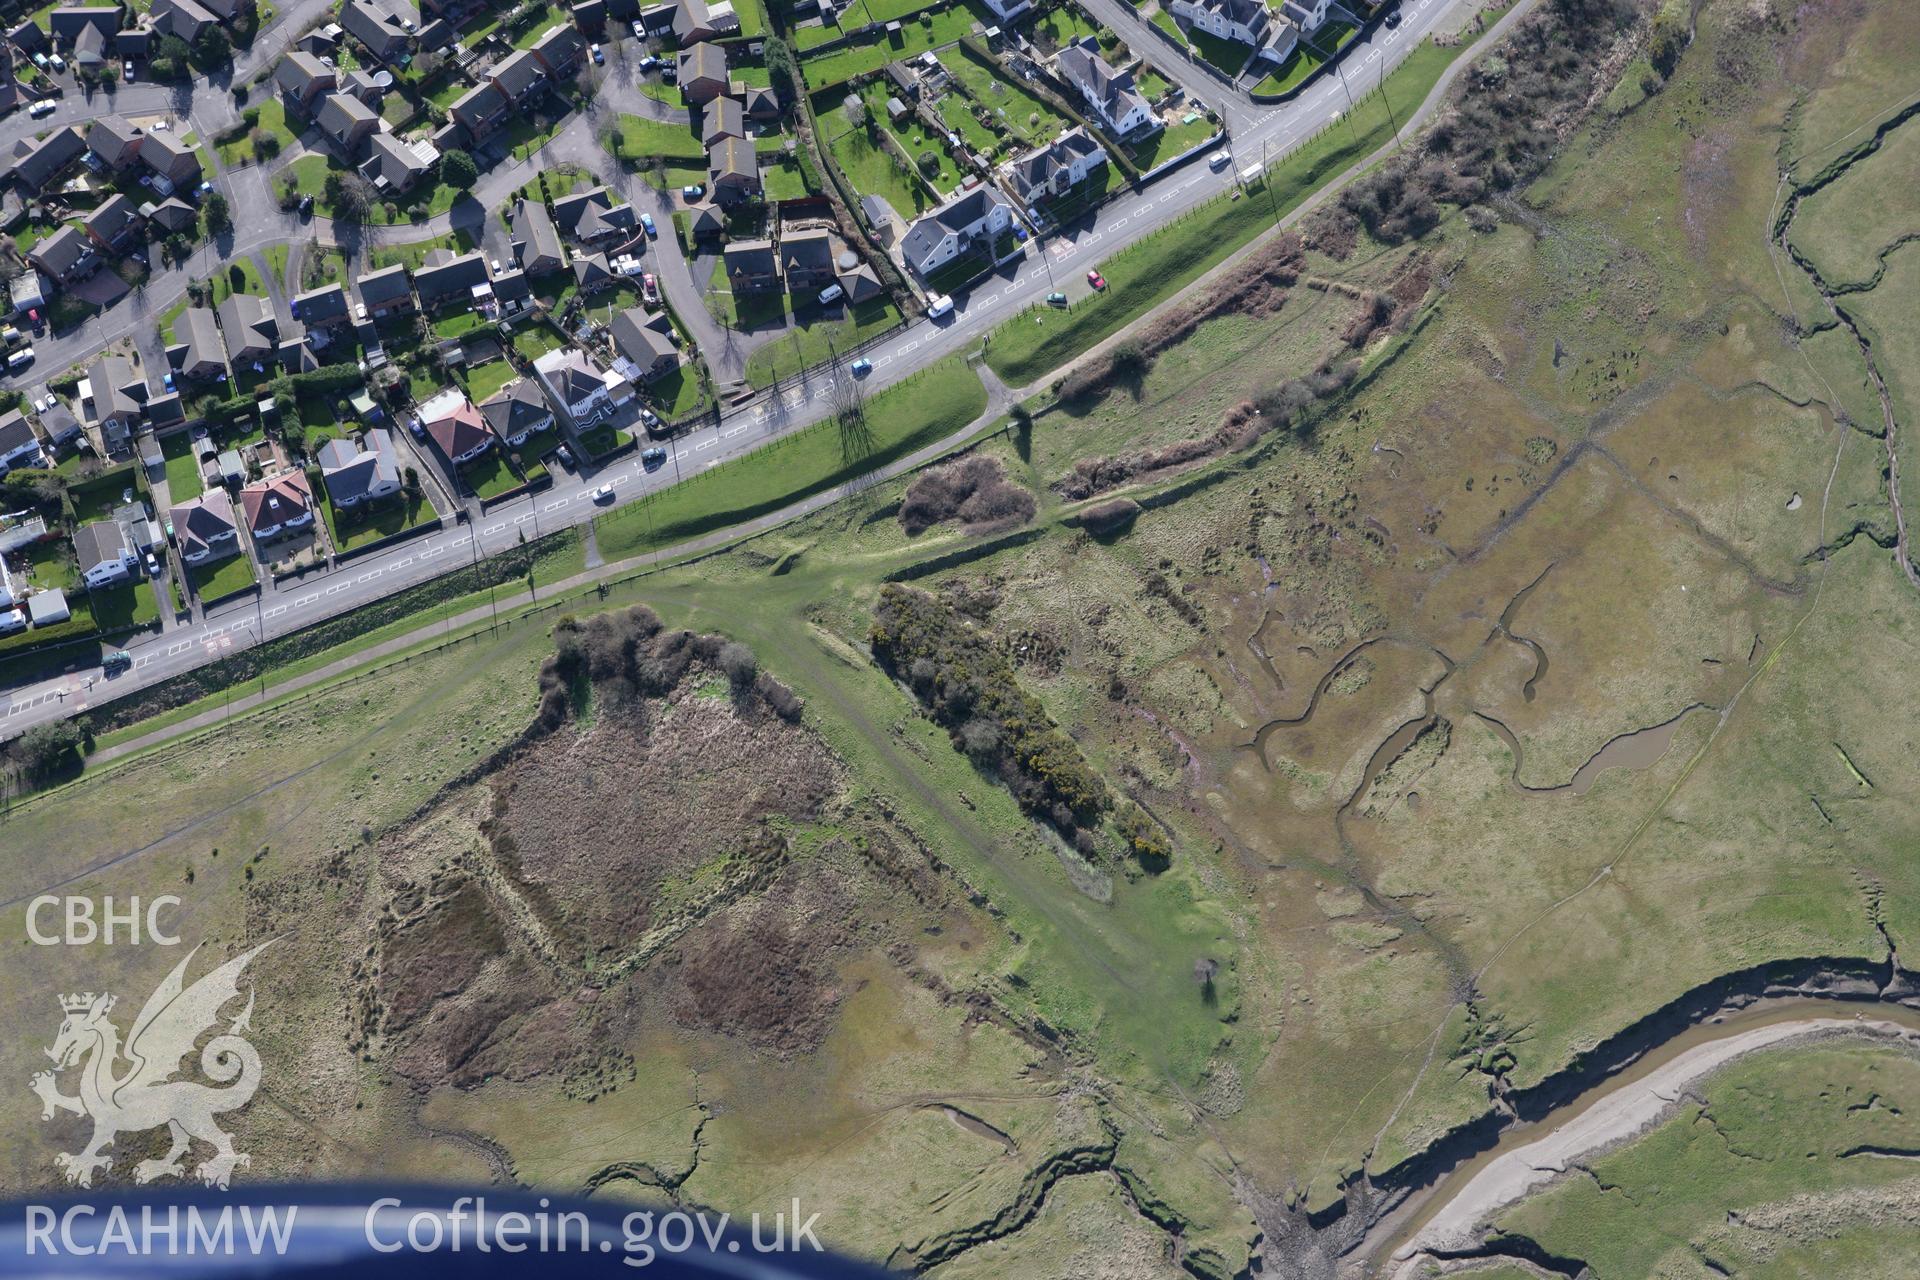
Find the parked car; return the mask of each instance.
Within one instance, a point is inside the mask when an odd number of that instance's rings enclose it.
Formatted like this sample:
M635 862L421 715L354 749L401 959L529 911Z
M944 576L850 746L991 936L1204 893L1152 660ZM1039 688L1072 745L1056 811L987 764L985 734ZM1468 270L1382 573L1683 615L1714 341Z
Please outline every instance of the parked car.
M35 358L35 351L30 345L13 351L7 358L7 363L10 370L17 371L31 364Z
M1387 14L1385 21L1385 25L1391 29L1397 29L1400 25L1402 20L1402 16L1399 10L1395 9Z
M604 65L605 61L605 57L601 45L597 43L590 44L590 52L593 62L597 65Z
M174 373L168 370L163 376L163 384L166 391L171 392L176 390Z
M1104 291L1107 286L1107 282L1097 269L1092 269L1087 272L1086 278L1091 287L1098 291Z
M646 33L644 24L640 19L636 19L631 22L631 28L633 36L636 40L646 40Z
M365 303L357 303L355 307L356 320L364 324L368 319L368 311Z
M650 239L657 238L657 230L655 222L650 213L643 213L640 217L640 221L646 234Z
M132 657L127 651L119 650L106 656L102 663L103 671L110 677L130 668L132 664Z
M704 185L695 183L684 186L681 190L682 197L690 202L699 200L704 195Z
M872 372L873 366L870 360L862 357L853 361L848 368L856 378L864 378Z
M656 303L660 300L657 280L653 273L642 273L642 280L643 297L647 302Z
M1067 296L1062 292L1057 291L1049 293L1046 297L1047 304L1054 307L1063 308L1068 305Z
M422 421L418 415L409 413L407 417L407 424L411 433L416 439L424 441L428 436Z
M305 195L299 200L298 211L303 218L310 216L314 203L314 197L310 195Z
M664 448L656 446L643 450L640 456L643 466L649 471L656 470L667 461L667 453Z
M55 110L56 104L50 99L43 99L32 104L27 111L31 118L42 118L50 114Z
M66 71L66 62L62 56L58 52L49 55L49 61L53 70L60 72Z
M937 319L951 313L954 309L954 303L950 296L944 295L935 295L929 300L927 314L930 319Z
M662 66L662 61L659 57L652 55L648 55L640 60L638 65L641 70L646 71Z
M161 568L159 559L150 551L145 558L145 564L149 577L158 579L161 575Z
M639 411L639 416L642 424L650 430L657 428L661 425L661 421L657 415L649 409L643 407Z
M563 468L570 472L575 469L575 462L569 448L565 445L559 445L555 451L555 456Z
M1230 154L1224 150L1213 152L1209 157L1208 164L1211 169L1218 170L1225 168L1231 163Z
M591 491L590 498L596 504L604 504L612 501L615 495L615 490L611 482L599 486Z

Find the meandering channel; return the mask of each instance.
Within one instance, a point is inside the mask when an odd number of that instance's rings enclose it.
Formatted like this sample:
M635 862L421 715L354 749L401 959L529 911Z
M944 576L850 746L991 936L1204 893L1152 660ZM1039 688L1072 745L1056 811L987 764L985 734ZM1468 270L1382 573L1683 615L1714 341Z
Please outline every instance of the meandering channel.
M1364 1250L1368 1273L1409 1280L1425 1265L1449 1259L1486 1256L1478 1237L1486 1220L1542 1187L1578 1163L1653 1126L1708 1076L1745 1054L1831 1036L1853 1036L1920 1049L1920 1011L1890 1003L1876 1003L1851 1013L1832 1000L1793 999L1767 1001L1690 1026L1609 1079L1536 1121L1510 1127L1493 1148L1459 1165L1378 1223Z

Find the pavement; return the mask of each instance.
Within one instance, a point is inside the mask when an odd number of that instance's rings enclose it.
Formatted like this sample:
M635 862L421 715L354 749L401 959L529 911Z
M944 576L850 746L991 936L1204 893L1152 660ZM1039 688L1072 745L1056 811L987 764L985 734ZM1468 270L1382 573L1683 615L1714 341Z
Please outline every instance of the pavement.
M585 523L609 508L593 504L588 491L605 482L615 487L615 505L629 502L830 416L834 381L850 373L828 367L800 375L669 444L668 463L649 474L635 458L598 471L557 472L549 490L496 508L482 517L306 577L257 598L235 600L208 611L202 624L131 643L132 668L108 683L97 666L0 693L0 740L38 723L78 713L96 698L155 683L244 647L306 627L491 554L566 525ZM1065 232L1035 239L1020 257L955 296L956 309L936 322L923 319L888 334L861 351L873 369L863 380L871 395L948 356L977 350L994 326L1058 288L1075 301L1091 292L1083 274L1102 260L1233 187L1237 171L1258 157L1272 163L1341 115L1349 99L1371 91L1397 62L1469 0L1403 0L1398 28L1379 27L1347 50L1345 80L1328 76L1286 105L1259 110L1248 103L1244 123L1228 145L1234 161L1217 170L1197 162L1140 190L1123 193ZM236 225L247 229L223 248L203 248L185 267L157 273L137 303L143 320L165 309L192 278L206 276L219 262L288 238L288 217L273 206L274 225L263 227L243 221L236 202ZM112 313L81 326L96 350L141 320ZM1411 127L1439 106L1450 76L1402 126ZM1497 38L1532 5L1518 4L1484 38ZM592 115L581 115L561 132L592 139ZM52 355L43 367L60 368L86 356ZM704 315L706 308L675 303L684 320ZM1369 157L1324 189L1330 192L1375 158ZM381 228L409 239L421 228ZM294 220L303 239L321 229ZM258 184L265 191L267 177L251 168ZM671 247L670 234L651 243ZM678 285L667 271L670 298Z

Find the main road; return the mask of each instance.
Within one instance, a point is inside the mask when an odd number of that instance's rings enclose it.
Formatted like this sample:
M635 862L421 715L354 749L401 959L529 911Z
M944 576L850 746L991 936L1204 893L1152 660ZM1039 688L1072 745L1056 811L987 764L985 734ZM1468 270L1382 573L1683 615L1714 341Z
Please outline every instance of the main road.
M650 471L634 458L599 471L557 475L553 487L440 531L290 582L254 598L237 599L207 610L203 621L131 644L132 669L109 680L98 665L0 693L0 741L16 736L35 724L76 714L95 701L159 682L253 644L292 632L566 526L579 524L830 416L835 379L853 376L843 367L800 376L722 415L717 423L672 440L666 463ZM1397 27L1380 26L1341 58L1342 72L1325 74L1299 97L1282 106L1262 108L1222 85L1211 100L1229 122L1232 163L1217 169L1200 162L1110 200L1069 230L1039 238L1023 254L957 297L955 310L938 321L919 320L863 349L873 369L863 380L870 393L898 382L939 359L978 348L987 331L1056 289L1077 300L1091 292L1083 274L1104 259L1233 187L1239 170L1259 160L1270 163L1339 118L1427 36L1476 0L1403 0ZM592 490L611 484L612 502L595 504ZM1503 30L1531 5L1517 5L1494 30ZM149 298L145 311L167 305Z

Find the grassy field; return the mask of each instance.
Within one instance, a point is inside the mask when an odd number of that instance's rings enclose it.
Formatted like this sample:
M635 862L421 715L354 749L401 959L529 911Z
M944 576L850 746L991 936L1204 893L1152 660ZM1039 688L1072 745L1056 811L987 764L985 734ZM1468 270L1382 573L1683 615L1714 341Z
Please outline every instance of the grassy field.
M201 470L188 437L182 433L161 439L163 454L166 460L165 474L170 498L176 504L200 495L205 490Z
M204 604L211 604L247 589L257 583L257 573L250 557L243 553L220 559L186 566L186 575L195 597Z
M1373 95L1364 100L1351 117L1358 134L1344 127L1320 134L1268 168L1265 180L1240 201L1221 198L1098 264L1110 287L1102 294L1065 313L1040 305L997 328L988 347L990 367L1011 385L1024 385L1065 363L1150 310L1263 231L1333 177L1392 137L1387 101L1400 118L1422 100L1459 51L1423 44L1385 81L1386 102Z
M435 521L436 515L431 504L422 497L404 493L342 513L329 499L322 504L331 541L337 553L344 553Z
M970 2L958 4L948 10L903 23L900 33L871 43L858 44L802 59L802 73L813 90L825 89L862 75L877 72L890 61L900 60L951 43L970 32L976 22L986 27L998 24L990 10Z
M791 377L802 370L827 361L836 353L844 354L854 346L901 323L900 313L890 300L881 297L862 304L823 311L808 298L799 317L787 315L788 333L756 349L747 360L747 381L755 387L768 386L780 378Z
M620 115L614 127L612 149L617 158L636 165L658 157L678 163L685 167L704 167L705 155L699 136L690 127L651 120L638 116Z
M984 411L987 397L977 378L960 361L949 359L874 397L866 407L871 426L863 433L846 434L830 422L807 428L598 519L594 527L604 555L617 558L660 549L779 508L904 456L965 426Z
M901 218L909 221L938 202L917 176L902 172L896 163L894 155L864 128L849 128L838 109L838 100L829 95L821 100L835 105L817 107L817 117L829 138L828 149L833 159L856 191L884 198ZM870 92L867 100L870 112L875 108L875 94ZM884 94L878 94L878 102L884 119Z
M463 464L458 470L461 483L478 498L485 499L496 497L520 486L524 482L513 470L502 450L495 448L476 460Z

